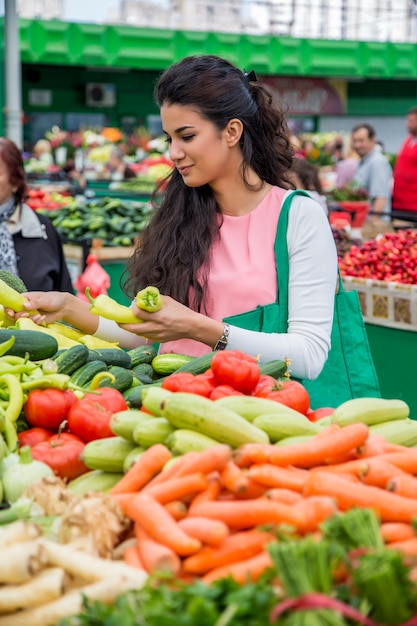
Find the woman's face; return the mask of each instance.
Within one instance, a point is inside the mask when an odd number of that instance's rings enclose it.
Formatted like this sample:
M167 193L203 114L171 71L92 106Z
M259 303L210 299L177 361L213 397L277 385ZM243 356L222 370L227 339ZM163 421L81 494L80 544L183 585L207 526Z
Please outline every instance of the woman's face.
M169 154L177 169L183 178L185 184L190 187L197 187L207 184L214 187L218 181L228 176L229 172L235 171L234 161L231 157L231 147L235 143L230 141L230 134L227 127L221 132L212 122L202 117L192 106L172 105L162 105L160 113L163 127L169 146Z
M5 163L0 156L0 204L7 202L13 195L16 190L10 183L9 171Z

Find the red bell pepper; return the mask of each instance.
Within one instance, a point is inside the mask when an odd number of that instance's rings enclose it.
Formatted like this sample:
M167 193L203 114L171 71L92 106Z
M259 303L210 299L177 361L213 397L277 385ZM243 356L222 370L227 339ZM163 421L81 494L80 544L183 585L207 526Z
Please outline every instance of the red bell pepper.
M53 435L54 435L54 431L47 429L38 427L34 427L18 433L18 438L20 447L27 446L32 447L37 444L41 442L46 441Z
M50 388L45 389L34 389L29 392L27 399L24 405L24 414L27 421L31 426L45 428L50 430L57 431L64 420L66 420L71 407L76 403L77 399L76 395L69 389L65 390Z
M216 353L211 362L211 368L215 379L218 385L229 385L245 394L251 395L256 386L260 377L260 370L256 359L250 355L244 353L237 350L230 350L228 351L221 351Z
M74 435L67 433L59 433L51 437L46 441L41 442L32 447L32 458L46 463L54 472L58 476L67 480L72 480L85 473L89 470L80 458L85 445L83 441Z
M114 434L110 429L110 419L114 413L128 409L127 403L123 396L118 390L107 387L103 387L96 391L88 392L71 407L68 416L68 425L71 432L78 436L85 442L108 437L114 436Z
M236 389L229 385L219 385L213 389L210 395L210 399L214 401L221 398L233 395L245 395Z

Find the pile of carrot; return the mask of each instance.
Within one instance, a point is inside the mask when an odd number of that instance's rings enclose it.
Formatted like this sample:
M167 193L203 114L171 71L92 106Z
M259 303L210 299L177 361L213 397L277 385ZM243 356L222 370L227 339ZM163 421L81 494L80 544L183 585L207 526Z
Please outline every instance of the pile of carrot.
M399 550L406 555L417 555L417 535L414 530L413 521L417 512L417 449L391 444L378 435L371 434L366 424L356 423L343 427L331 425L306 442L295 445L247 444L235 450L222 443L200 452L191 452L175 459L162 443L148 449L110 491L132 523L135 534L124 553L125 561L150 573L163 570L189 581L198 578L207 583L225 576L231 576L239 582L256 581L271 562L266 546L276 539L276 529L298 535L316 533L319 537L322 522L337 513L356 507L372 508L378 515L382 537L386 545Z

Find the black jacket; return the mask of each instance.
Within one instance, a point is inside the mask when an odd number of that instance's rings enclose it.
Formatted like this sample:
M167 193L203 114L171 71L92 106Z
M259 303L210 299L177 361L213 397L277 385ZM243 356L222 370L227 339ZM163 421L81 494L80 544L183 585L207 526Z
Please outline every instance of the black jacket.
M48 218L35 212L27 205L23 205L21 217L22 229L14 233L13 237L17 259L18 273L29 291L65 291L73 293L74 291L70 276L63 252L62 243L58 233Z

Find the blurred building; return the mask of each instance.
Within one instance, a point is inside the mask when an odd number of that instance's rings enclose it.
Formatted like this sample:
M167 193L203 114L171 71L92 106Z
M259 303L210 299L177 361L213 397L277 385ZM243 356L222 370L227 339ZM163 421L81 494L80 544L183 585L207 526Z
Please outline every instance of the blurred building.
M17 0L16 6L18 15L23 18L32 19L64 19L64 10L65 0Z

